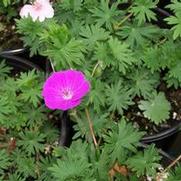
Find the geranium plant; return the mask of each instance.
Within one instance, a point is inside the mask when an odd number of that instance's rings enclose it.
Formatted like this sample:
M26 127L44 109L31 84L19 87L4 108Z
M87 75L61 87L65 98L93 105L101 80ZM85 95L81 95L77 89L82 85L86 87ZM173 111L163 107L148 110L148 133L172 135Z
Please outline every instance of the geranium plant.
M180 43L178 38L175 34L175 28L169 29L162 29L155 25L157 19L154 9L157 5L158 1L133 1L127 4L127 9L119 9L119 5L123 2L119 1L110 2L106 0L96 1L83 1L61 1L53 4L55 11L55 16L50 19L43 11L48 12L48 8L41 5L39 18L34 19L34 9L32 12L28 9L25 16L22 15L26 7L33 7L36 5L25 5L22 9L20 14L23 18L17 21L18 32L22 34L22 38L24 45L29 47L32 55L37 53L48 57L52 62L56 71L64 69L76 69L84 72L91 83L91 91L86 100L86 105L88 105L89 109L97 114L102 115L106 112L112 117L113 121L124 115L135 122L134 115L138 113L137 117L145 117L137 124L141 128L146 120L150 129L149 134L154 134L154 126L158 127L163 124L167 124L166 121L171 118L173 113L177 112L178 106L169 104L170 96L167 92L167 88L179 88L181 84L180 73L180 56L178 47ZM167 8L173 9L178 2L174 1ZM170 20L172 16L165 18L165 23ZM47 19L42 23L42 17ZM133 113L131 109L137 111ZM50 7L49 11L53 11ZM179 112L177 118L180 117Z
M35 111L40 109L41 102L37 102L42 95L47 108L43 107L47 112L48 108L57 112L67 111L70 118L74 123L75 134L70 148L63 148L54 143L56 139L47 140L54 136L58 137L43 114L38 115L33 125L29 125L27 113L24 117L24 122L13 132L18 141L9 159L4 149L1 153L4 157L0 169L3 175L1 179L22 180L55 180L68 181L75 180L79 181L88 180L92 181L101 180L145 180L149 177L156 179L163 174L167 180L179 177L179 165L175 171L167 175L167 168L158 175L161 158L158 151L153 144L144 149L140 141L143 136L157 133L165 127L169 128L180 120L180 103L176 98L180 95L178 91L181 85L180 37L181 33L179 23L181 2L174 0L165 8L173 11L172 15L162 10L165 23L174 27L165 29L158 26L157 15L157 10L158 1L150 0L134 0L130 1L118 0L113 1L105 0L59 0L55 2L47 0L36 0L23 6L20 11L21 18L16 20L17 26L17 31L20 35L25 47L30 48L30 56L38 54L48 57L53 69L52 74L44 81L37 85L37 89L41 85L42 93L34 91L24 92L24 88L16 90L14 94L22 101L28 102L23 108L31 112L30 107ZM36 79L36 73L32 71L27 74L23 74L11 81L23 85L27 75ZM10 115L9 110L5 109L8 101L4 98L2 109L6 112L6 116ZM30 81L25 90L31 89L37 81ZM20 105L13 102L15 109ZM37 119L42 116L43 123ZM1 127L7 127L4 121ZM23 154L20 158L14 156ZM10 80L4 77L3 81ZM169 119L176 114L173 120ZM8 77L5 70L4 76ZM12 164L13 159L17 160ZM171 102L173 98L176 102ZM11 173L7 173L12 168ZM22 132L17 133L18 129ZM30 158L26 159L27 154ZM11 131L11 123L9 129Z

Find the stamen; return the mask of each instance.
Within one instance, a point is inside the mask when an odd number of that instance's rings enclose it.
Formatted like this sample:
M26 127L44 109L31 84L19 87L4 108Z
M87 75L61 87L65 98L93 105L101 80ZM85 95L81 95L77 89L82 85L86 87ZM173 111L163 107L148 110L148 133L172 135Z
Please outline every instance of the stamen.
M73 92L69 89L64 89L61 94L63 98L63 99L68 100L70 100L73 96Z

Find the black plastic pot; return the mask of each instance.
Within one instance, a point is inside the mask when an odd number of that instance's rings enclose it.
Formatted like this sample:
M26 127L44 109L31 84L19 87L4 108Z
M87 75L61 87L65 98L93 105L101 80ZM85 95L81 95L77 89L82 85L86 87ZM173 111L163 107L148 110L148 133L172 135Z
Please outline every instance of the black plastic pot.
M40 66L25 58L24 58L18 55L23 54L27 51L24 49L18 49L16 50L11 50L5 51L0 53L0 60L1 62L4 58L6 60L6 64L14 68L12 72L12 76L17 74L18 73L23 71L23 72L34 69L40 71L46 71L47 69L44 69ZM59 125L61 135L58 141L60 146L69 146L71 141L73 131L72 130L72 124L68 116L67 112L61 112L60 115L60 127ZM49 74L51 69L49 67L47 74Z
M166 139L171 136L172 136L178 132L180 130L181 126L181 122L178 122L178 124L171 128L166 130L154 135L148 136L143 137L141 141L144 143L151 143L160 141Z
M33 65L36 65L42 69L46 74L47 77L53 70L51 62L45 57L38 55L31 57L30 58L28 49L22 48L18 48L20 49L8 49L1 52L0 51L0 56L6 57L13 56L18 56L18 57L23 59L30 60L28 61L35 64Z
M1 60L6 59L6 64L10 65L9 66L13 67L16 72L25 71L27 71L33 69L40 71L43 71L39 66L33 63L26 59L20 57L16 55L10 55L0 54L1 59L2 58Z

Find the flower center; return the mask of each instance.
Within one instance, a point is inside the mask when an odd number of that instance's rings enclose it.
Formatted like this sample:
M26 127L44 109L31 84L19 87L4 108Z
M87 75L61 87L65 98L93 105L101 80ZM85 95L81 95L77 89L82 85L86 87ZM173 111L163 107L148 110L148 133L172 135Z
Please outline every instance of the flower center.
M65 89L62 91L62 95L63 99L68 100L70 100L73 96L73 92L69 89Z
M42 9L42 4L38 2L36 2L33 4L33 8L36 10L34 11L38 11Z

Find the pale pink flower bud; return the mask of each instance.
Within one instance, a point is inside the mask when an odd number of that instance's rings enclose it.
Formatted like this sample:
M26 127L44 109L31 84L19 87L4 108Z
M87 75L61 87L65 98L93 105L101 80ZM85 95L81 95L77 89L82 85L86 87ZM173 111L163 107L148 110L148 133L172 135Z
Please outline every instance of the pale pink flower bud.
M45 18L52 18L54 15L54 9L52 7L51 2L50 4L49 0L36 0L32 5L28 4L24 5L21 9L20 12L20 16L22 17L26 17L31 16L34 22L35 21L38 19L41 22L45 20Z

